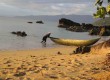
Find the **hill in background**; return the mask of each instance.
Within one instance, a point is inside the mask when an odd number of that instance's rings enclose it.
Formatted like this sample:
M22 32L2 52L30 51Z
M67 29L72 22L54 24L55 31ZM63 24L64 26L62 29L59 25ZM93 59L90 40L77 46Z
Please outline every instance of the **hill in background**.
M33 19L36 20L49 21L57 21L58 23L59 19L64 18L66 18L79 23L92 23L97 19L95 19L90 15L53 15L55 16L49 15L44 15L40 16L15 16L18 18Z

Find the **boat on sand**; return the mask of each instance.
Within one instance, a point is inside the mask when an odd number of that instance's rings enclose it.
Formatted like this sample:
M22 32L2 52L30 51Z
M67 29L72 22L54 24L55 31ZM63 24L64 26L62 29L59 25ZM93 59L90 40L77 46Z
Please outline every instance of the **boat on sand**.
M95 44L100 38L93 39L89 40L80 40L68 39L64 39L52 37L49 38L54 42L58 44L70 46L89 46Z

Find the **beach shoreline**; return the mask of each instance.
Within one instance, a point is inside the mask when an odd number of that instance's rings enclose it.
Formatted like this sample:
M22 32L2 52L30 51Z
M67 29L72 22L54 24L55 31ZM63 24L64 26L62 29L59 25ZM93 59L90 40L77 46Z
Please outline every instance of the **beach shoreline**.
M65 46L64 47L48 48L39 49L31 50L22 50L0 51L0 79L7 80L11 79L12 80L29 80L27 79L34 80L55 80L76 80L106 80L106 78L110 75L109 68L105 68L107 67L103 64L105 61L107 52L106 52L102 54L89 53L81 54L74 54L70 55L76 48L77 47ZM108 75L101 76L102 75L106 73ZM100 78L99 76L100 75Z

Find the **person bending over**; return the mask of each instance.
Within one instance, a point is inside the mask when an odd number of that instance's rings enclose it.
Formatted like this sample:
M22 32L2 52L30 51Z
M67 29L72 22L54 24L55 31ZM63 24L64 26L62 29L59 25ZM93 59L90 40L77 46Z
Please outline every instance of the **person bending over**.
M49 38L51 33L49 31L47 34L43 36L41 43L46 43L47 38Z

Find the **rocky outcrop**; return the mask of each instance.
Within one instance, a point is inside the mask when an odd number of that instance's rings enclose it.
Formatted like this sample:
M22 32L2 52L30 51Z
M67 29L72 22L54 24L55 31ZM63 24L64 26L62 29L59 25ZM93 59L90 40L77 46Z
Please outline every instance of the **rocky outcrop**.
M24 32L18 31L14 32L16 31L14 31L12 32L11 33L18 36L25 37L27 36L26 32L22 31Z
M59 24L58 27L67 28L69 28L71 26L80 26L80 24L72 21L68 19L64 18L62 18L59 20Z
M65 29L70 31L77 32L89 32L89 35L93 35L106 36L110 36L110 26L106 26L102 27L91 25L93 24L88 24L84 23L80 24L71 20L65 18L61 18L59 21L58 27L65 28L67 28Z
M71 31L76 32L86 32L85 28L84 30L82 26L71 26L68 28L65 29Z
M94 28L94 27L96 27L91 24L82 23L82 28L87 31L88 31Z
M58 27L65 28L67 28L65 29L70 31L77 32L86 32L93 28L94 26L92 24L88 24L82 23L82 26L81 24L68 19L63 18L62 17L59 21Z
M98 28L94 28L89 31L89 34L92 35L107 36L110 36L110 29L106 27L96 27Z

